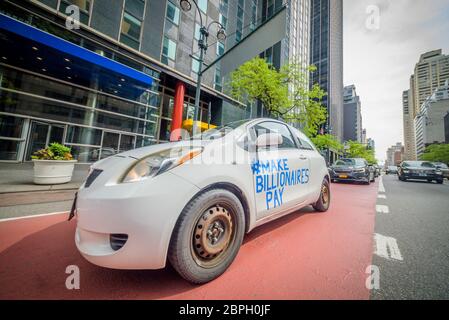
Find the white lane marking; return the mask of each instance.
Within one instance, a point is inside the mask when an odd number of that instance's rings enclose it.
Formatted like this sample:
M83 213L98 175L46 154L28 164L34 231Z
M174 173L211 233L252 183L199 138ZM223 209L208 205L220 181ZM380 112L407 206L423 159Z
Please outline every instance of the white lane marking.
M380 257L390 260L394 260L403 261L403 258L399 249L396 239L391 237L384 236L379 234L374 234L375 244L375 254Z
M378 191L381 193L385 193L385 190L383 182L383 177L380 177L379 182Z
M388 206L384 205L376 205L376 212L379 213L390 213L389 208Z
M32 215L27 216L23 216L11 218L0 219L0 223L3 222L13 221L18 220L34 218L49 216L64 214L68 214L70 212L66 211L64 212L59 212L42 214Z
M386 195L384 194L378 194L378 199L387 199Z

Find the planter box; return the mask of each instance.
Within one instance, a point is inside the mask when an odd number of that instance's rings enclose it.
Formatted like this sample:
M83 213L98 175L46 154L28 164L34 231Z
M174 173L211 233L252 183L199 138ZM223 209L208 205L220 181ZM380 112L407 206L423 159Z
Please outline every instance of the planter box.
M34 164L34 184L44 185L61 184L67 183L71 181L74 169L74 166L77 161L75 160L70 161L48 160L32 160Z

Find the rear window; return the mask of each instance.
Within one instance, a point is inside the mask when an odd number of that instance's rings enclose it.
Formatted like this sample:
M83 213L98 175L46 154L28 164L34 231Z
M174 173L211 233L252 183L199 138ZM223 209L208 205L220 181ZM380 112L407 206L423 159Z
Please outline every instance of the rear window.
M428 162L412 161L408 161L410 162L405 162L401 165L404 167L418 167L431 168L435 168L435 167L432 163Z

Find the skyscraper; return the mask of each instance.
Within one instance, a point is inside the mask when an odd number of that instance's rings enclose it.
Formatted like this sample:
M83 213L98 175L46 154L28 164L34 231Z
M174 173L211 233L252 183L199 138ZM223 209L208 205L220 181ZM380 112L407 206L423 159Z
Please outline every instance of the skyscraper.
M355 85L345 86L343 95L344 99L344 136L343 134L344 141L356 141L360 143L362 142L362 125L361 104L360 97L356 94L356 89Z
M413 113L414 115L413 106L413 99L412 90L407 90L403 92L402 100L403 104L403 120L404 140L405 144L403 149L405 150L404 155L405 160L416 160L415 132L414 127L414 122Z
M436 89L445 85L445 81L449 79L449 55L442 54L442 50L441 49L423 53L415 67L412 88L414 92L414 118L420 111L421 105L425 102L427 98L431 96Z
M423 103L430 97L437 88L444 86L449 77L449 55L442 54L442 50L438 49L422 54L418 62L415 66L414 71L410 79L410 89L403 92L402 100L403 102L403 121L405 149L405 158L408 160L417 160L417 147L415 121L420 114Z
M315 84L319 84L321 88L327 92L327 96L323 98L323 103L328 111L328 119L325 132L333 134L341 141L343 140L343 4L342 0L311 0L311 23L310 48L311 52L310 59L310 64L317 66L317 71L311 74L311 85Z

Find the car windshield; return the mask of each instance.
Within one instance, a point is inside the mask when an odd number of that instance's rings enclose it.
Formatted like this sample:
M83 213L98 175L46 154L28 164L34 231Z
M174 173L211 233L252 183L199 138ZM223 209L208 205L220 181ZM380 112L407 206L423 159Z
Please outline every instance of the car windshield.
M449 168L446 164L442 163L435 163L435 166L439 167L437 168L445 169L449 169Z
M428 162L414 161L410 161L408 162L404 162L402 166L405 167L418 167L431 168L435 168L435 167L432 163Z
M193 140L212 140L221 138L225 136L231 132L235 129L241 126L250 121L251 120L242 120L240 121L232 122L222 126L207 130L201 133L196 135L191 138Z
M355 160L351 159L342 159L335 162L336 167L337 166L348 166L355 165Z

